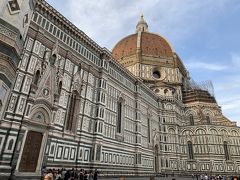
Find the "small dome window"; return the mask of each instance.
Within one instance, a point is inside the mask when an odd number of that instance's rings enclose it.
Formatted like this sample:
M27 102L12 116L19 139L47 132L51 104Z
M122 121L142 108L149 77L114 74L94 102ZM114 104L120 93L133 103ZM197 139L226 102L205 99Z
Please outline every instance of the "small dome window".
M159 89L155 89L155 93L159 93L161 91Z
M168 92L168 90L166 88L164 91L165 96Z
M153 72L152 76L157 79L159 79L161 77L161 73L160 73L159 69L154 69Z

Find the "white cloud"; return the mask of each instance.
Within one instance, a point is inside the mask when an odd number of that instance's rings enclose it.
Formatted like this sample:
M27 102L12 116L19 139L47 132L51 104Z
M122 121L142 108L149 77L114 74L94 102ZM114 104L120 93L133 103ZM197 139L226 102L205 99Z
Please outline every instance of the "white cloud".
M233 65L233 67L237 67L235 66L240 67L240 54L234 53L232 53L231 56L232 61Z
M239 112L240 104L240 95L238 93L238 88L237 88L232 92L230 92L226 91L218 94L217 103L218 101L219 106L223 107L222 108L223 114L227 117L232 121L237 121L238 125L240 125L240 116Z
M236 81L232 80L228 80L230 81L226 83L222 83L224 82L218 84L214 84L214 89L220 92L220 91L224 92L229 91L227 92L235 90L240 89L240 80L237 81L236 79Z
M68 14L68 18L89 36L99 43L101 47L102 46L107 46L110 50L116 42L122 37L135 32L135 27L136 22L140 16L142 12L136 9L137 5L137 1L125 1L99 0L83 1L69 0L67 4L69 10ZM152 8L147 3L145 8ZM135 24L131 24L131 22Z
M188 63L187 66L189 69L203 69L215 71L220 71L228 68L228 66L219 64L208 63L202 62L195 62L191 63Z
M220 105L221 104L222 105L222 109L225 110L229 110L238 109L240 106L240 97L238 96L237 96L233 98L232 96L231 100L229 97L227 100L222 101L218 101Z
M135 27L141 13L143 13L147 22L148 22L150 31L165 35L167 39L171 39L174 43L180 39L187 38L206 23L206 21L210 21L215 17L224 12L226 5L230 1L226 0L217 1L205 0L200 1L192 0L188 0L184 1L180 0L135 0L123 0L119 1L107 0L93 0L89 1L81 0L68 0L67 3L63 0L59 0L62 2L56 2L64 4L64 9L67 11L62 12L65 16L88 35L100 44L100 46L105 46L111 49L117 42L120 38L135 32ZM54 3L57 3L52 0L47 0Z

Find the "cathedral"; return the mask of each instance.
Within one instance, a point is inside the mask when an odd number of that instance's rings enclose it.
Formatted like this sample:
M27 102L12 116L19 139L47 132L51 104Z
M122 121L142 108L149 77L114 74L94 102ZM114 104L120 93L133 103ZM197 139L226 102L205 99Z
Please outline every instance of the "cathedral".
M235 123L225 117L215 99L212 86L210 82L199 84L193 81L183 62L166 39L160 35L149 31L147 23L142 15L132 34L120 39L113 48L111 52L107 49L100 46L56 10L44 0L1 0L0 7L0 176L6 179L13 174L19 179L32 178L39 178L43 168L69 168L98 169L103 176L133 175L137 176L166 173L183 174L233 174L240 173L240 130Z

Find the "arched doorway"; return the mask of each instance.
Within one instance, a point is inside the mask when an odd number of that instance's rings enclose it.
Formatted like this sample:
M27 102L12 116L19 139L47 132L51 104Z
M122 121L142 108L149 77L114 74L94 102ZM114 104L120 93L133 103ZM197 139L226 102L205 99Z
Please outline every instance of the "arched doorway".
M42 158L45 147L47 135L47 127L50 121L49 118L49 113L43 107L33 109L31 118L31 122L28 123L27 129L25 137L24 145L22 150L21 155L20 161L18 167L18 172L24 172L22 173L29 172L33 173L35 172L39 172L39 170L41 166ZM35 123L30 123L33 122Z
M158 145L155 145L154 148L154 158L155 164L154 168L156 169L154 169L157 174L159 171L159 149Z
M19 168L19 172L35 172L36 170L37 165L39 157L39 154L41 147L43 135L42 133L33 131L28 131L22 155Z

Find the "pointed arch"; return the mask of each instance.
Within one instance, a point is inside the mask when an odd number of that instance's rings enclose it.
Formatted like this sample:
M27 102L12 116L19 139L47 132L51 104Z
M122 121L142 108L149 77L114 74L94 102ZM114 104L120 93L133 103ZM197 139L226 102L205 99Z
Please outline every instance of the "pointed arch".
M123 97L119 97L117 104L117 122L116 126L117 130L117 133L122 133L123 124L123 120L124 112L123 114L124 108L124 101Z
M56 54L52 54L49 60L50 64L53 65L54 65L57 58L57 55Z
M211 124L211 119L208 113L206 116L206 122L208 125Z
M148 130L147 128L148 132L148 143L151 143L151 126L150 119L148 117L147 122L148 128L147 126Z
M188 141L187 143L188 151L188 155L189 159L194 159L193 152L193 145L191 141Z
M170 166L168 164L168 159L166 159L166 167Z
M34 121L42 124L43 125L49 125L51 121L51 112L48 107L43 104L36 104L32 109L30 114L30 118Z
M14 139L11 139L8 144L8 146L7 150L10 151L13 149Z
M55 146L53 144L51 145L50 154L54 154L54 152Z
M58 88L58 95L61 95L62 85L62 81L59 81Z
M189 122L192 127L194 124L194 118L192 114L190 114L189 117Z
M34 85L38 85L38 84L40 77L40 70L37 70L34 77L34 82L33 80Z
M223 142L224 152L225 158L226 160L230 160L230 156L228 148L228 144L227 141L225 141Z
M118 101L117 104L117 132L120 133L121 133L122 119L122 101Z
M159 170L159 147L157 143L154 147L155 161L155 172L158 172Z

